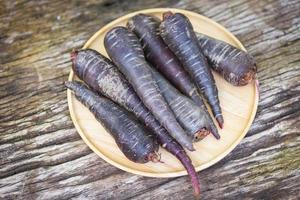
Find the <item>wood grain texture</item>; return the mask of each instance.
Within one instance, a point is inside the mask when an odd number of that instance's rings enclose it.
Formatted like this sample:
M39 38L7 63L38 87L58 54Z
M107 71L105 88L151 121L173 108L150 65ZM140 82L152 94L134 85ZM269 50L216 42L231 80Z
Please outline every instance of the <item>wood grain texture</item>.
M140 0L118 1L72 1L63 3L62 1L0 1L0 157L0 199L153 199L192 199L192 193L188 178L182 177L165 179L149 178L126 173L106 163L95 154L91 152L76 132L70 119L65 89L61 83L67 79L70 68L69 53L72 49L81 47L90 36L106 23L122 15L138 10L153 7L174 7L194 11L211 18L226 27L240 39L246 48L258 61L258 76L260 83L260 99L257 116L248 134L234 151L217 164L199 174L202 185L202 199L300 199L300 181L300 48L300 2L296 0L265 1L253 0L222 1L202 0L162 1L154 0L144 1Z

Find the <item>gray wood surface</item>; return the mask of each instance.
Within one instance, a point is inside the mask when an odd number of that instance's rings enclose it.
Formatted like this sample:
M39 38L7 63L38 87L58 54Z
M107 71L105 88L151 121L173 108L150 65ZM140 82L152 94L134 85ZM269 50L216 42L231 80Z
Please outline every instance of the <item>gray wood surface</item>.
M260 82L260 100L256 118L249 132L236 149L217 164L199 173L202 186L202 199L300 199L300 41L300 0L265 1L259 0L216 1L210 0L169 0L165 1L153 0L71 1L51 1L1 0L0 6L0 199L164 199L192 199L191 187L187 177L170 178L166 179L150 178L134 175L120 170L108 164L91 151L76 132L69 115L67 104L66 91L62 83L66 80L71 67L69 53L74 48L80 48L90 36L105 24L118 17L136 10L154 7L173 7L191 10L209 17L223 25L236 35L258 62L258 78Z

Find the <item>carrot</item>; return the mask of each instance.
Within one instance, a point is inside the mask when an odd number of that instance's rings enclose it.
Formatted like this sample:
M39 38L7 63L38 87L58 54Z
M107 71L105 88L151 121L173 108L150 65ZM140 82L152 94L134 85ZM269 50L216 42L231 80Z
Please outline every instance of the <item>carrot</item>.
M110 60L96 51L91 49L86 49L84 50L74 51L72 54L72 66L74 73L95 91L102 94L128 110L129 111L134 113L136 117L147 126L157 138L159 143L170 153L177 157L188 172L196 195L199 195L200 191L198 177L190 159L180 144L173 139L144 105L132 87Z
M151 70L153 74L157 83L158 83L160 90L167 102L170 106L180 124L186 131L191 138L196 142L203 139L205 137L211 132L215 134L217 138L220 138L214 125L208 118L205 114L203 110L199 107L190 99L182 94L173 86L161 75L154 69Z
M173 84L181 91L188 96L197 93L197 91L194 86L187 73L182 67L179 61L173 53L167 46L159 35L159 30L158 30L160 22L159 19L154 17L143 14L138 14L130 19L127 25L130 30L135 33L140 40L147 59L150 63L154 66ZM203 102L201 98L198 99Z
M138 39L134 34L124 27L115 27L106 34L104 40L104 45L109 56L116 65L129 81L145 105L153 114L167 131L182 145L191 151L195 150L193 146L192 141L185 133L181 126L177 122L176 118L161 94L153 77L149 66L145 59L143 51Z
M99 96L93 92L80 82L72 82L65 82L66 87L74 92L77 100L78 100L88 108L92 112L95 117L106 129L115 140L118 146L125 156L132 161L138 163L145 163L149 161L157 162L159 159L157 152L158 150L158 144L154 140L153 136L146 132L145 127L139 123L135 117L130 113L110 100L104 97Z
M198 39L198 43L200 46L204 54L207 58L213 69L222 75L225 80L234 85L238 86L242 86L247 84L255 79L256 71L256 64L254 58L249 54L244 51L237 48L225 42L221 41L200 33L196 33Z
M192 99L197 105L201 107L203 117L206 118L207 123L211 125L213 130L213 135L219 140L220 136L211 118L201 97L198 92L196 87L190 78L187 72L182 67L180 62L174 54L163 41L159 34L159 30L160 20L157 18L149 15L141 14L137 14L128 21L127 26L131 31L135 33L140 40L147 59L150 63L154 66L176 87L184 94Z
M206 59L199 47L198 42L191 23L183 14L178 13L174 14L170 12L163 13L163 20L160 26L160 32L162 37L165 42L178 58L182 63L184 67L192 77L198 87L206 98L220 127L222 128L224 122L218 97L218 91L211 71L210 70Z

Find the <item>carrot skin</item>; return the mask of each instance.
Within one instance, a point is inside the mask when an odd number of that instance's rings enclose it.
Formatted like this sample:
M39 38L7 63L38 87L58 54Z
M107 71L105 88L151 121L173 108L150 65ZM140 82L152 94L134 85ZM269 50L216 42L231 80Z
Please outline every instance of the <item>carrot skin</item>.
M131 85L127 82L125 78L119 71L113 63L107 58L93 49L85 49L83 50L77 50L73 51L71 56L72 60L72 68L75 74L89 86L93 90L100 94L105 96L127 109L130 108L130 111L135 113L139 118L148 119L148 117L143 115L148 112L139 112L141 109L142 111L146 110L142 108L142 104L139 98L136 94ZM146 124L151 123L146 120Z
M190 22L187 17L179 13L174 13L169 12L164 14L164 18L160 26L160 34L165 42L178 58L195 82L197 86L205 97L207 101L212 109L214 116L218 122L219 126L222 128L224 122L219 101L218 95L218 91L211 71L209 67L206 59L199 47L198 42L191 23Z
M136 115L138 119L144 123L152 132L157 138L162 147L178 158L187 171L190 177L195 193L199 194L200 190L199 183L195 169L192 164L192 162L180 144L171 137L144 105L132 87L110 60L96 51L91 49L87 49L83 50L75 51L72 54L72 66L74 73L95 91L111 99L116 103L120 105Z
M160 22L159 19L143 14L138 14L131 18L128 23L127 26L131 31L135 33L141 42L146 57L149 62L155 67L173 84L181 91L186 95L189 96L196 90L186 71L182 67L179 61L173 53L163 41L159 34L159 26Z
M166 150L170 152L174 155L176 156L176 157L182 164L185 168L190 178L194 192L195 199L199 199L200 195L200 185L197 173L194 168L191 159L187 155L183 148L179 149L178 146L180 146L174 139L170 142L168 142L166 146L165 145Z
M217 72L222 75L225 80L232 84L236 86L242 86L246 85L250 82L255 79L257 69L256 64L254 58L250 54L227 43L208 36L200 33L195 33L198 39L198 43L202 49L203 53L207 58L209 62L211 67Z
M138 119L144 123L161 141L161 145L165 145L165 141L169 141L169 136L167 132L160 124L151 113L144 105L130 84L124 76L110 60L101 54L96 51L92 49L86 49L82 50L77 50L72 53L72 68L75 74L89 86L90 88L98 93L107 97L136 115ZM168 139L163 139L166 137Z
M88 108L92 112L95 117L106 129L115 140L118 146L125 156L132 161L138 163L145 163L151 160L155 161L158 156L156 153L158 150L158 144L154 140L153 136L146 132L145 127L139 123L135 117L130 113L110 100L104 97L99 96L84 85L79 82L66 82L65 84L67 88L68 88L74 92L77 100L78 100Z
M153 18L153 20L148 16L141 14L135 16L129 21L127 25L130 30L135 33L140 40L146 57L148 61L165 75L168 79L173 81L176 86L182 91L188 94L193 90L187 75L185 71L181 67L179 61L163 42L162 38L158 35L157 30L159 23L158 19ZM179 76L180 78L176 79L174 78ZM177 83L181 81L181 83Z
M123 73L145 105L159 121L163 127L165 127L170 134L182 145L191 151L195 150L193 146L192 141L185 133L181 126L178 123L173 113L165 101L159 90L150 70L150 67L145 59L143 51L138 39L134 34L124 27L115 27L107 33L104 39L104 45L109 56L119 69Z
M180 62L174 54L163 41L159 34L159 30L160 20L157 18L149 15L141 14L137 14L128 21L127 26L130 30L136 34L139 39L141 43L147 59L150 63L154 66L176 87L184 94L192 99L203 111L202 113L207 119L212 126L214 126L214 135L217 139L221 138L211 118L201 97L198 92L196 87L190 78L187 72L182 67Z
M154 69L151 70L159 87L162 94L174 113L181 126L184 128L191 139L196 142L202 139L207 136L210 132L216 134L216 138L220 138L216 129L212 121L210 121L204 111L199 107L190 99L182 94L172 85L161 75Z

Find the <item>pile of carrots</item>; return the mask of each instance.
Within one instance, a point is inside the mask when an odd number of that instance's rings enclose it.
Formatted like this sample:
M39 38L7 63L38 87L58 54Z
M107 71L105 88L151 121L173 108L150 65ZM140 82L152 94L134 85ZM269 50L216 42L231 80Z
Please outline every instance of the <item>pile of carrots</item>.
M159 145L175 156L182 164L189 174L196 198L199 198L200 190L197 174L191 160L183 149L194 151L193 142L199 141L211 133L217 139L221 139L218 131L205 105L204 100L208 103L219 127L223 128L224 122L218 96L218 92L211 69L219 73L230 83L237 86L246 85L255 78L256 66L254 59L247 53L224 42L199 33L195 33L192 25L187 17L179 13L165 12L162 21L155 17L143 14L136 15L129 20L126 27L114 27L105 35L104 44L110 59L91 49L74 50L71 55L73 72L86 84L75 81L65 83L66 87L73 91L77 99L87 107L112 136L120 149L128 159L136 163L159 162L161 158L158 153Z

